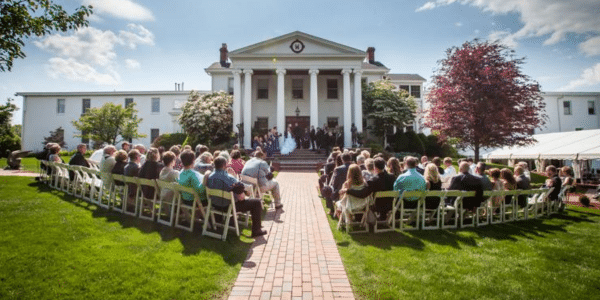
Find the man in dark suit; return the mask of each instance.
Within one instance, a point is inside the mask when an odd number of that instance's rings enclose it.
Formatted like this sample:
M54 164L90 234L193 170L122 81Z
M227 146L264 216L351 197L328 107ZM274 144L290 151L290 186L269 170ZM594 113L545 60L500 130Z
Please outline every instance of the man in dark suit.
M530 179L525 176L524 173L524 168L521 166L517 166L514 170L515 177L516 181L517 190L526 190L530 189ZM518 196L518 203L519 207L524 207L527 203L527 196L523 195L519 195L521 196Z
M311 126L310 135L310 147L312 150L316 150L316 131L314 127L315 126Z
M301 143L303 135L303 131L301 127L298 126L298 123L295 123L295 125L292 130L292 132L294 136L296 144L299 149L302 148L302 144Z
M322 129L318 127L316 131L316 144L317 150L319 150L323 148L323 141L324 133L323 129Z
M554 188L554 190L548 195L548 199L552 201L559 201L559 196L562 185L562 180L558 177L558 173L556 167L552 165L551 165L547 167L546 168L546 173L548 177L546 181L545 186L549 188Z
M374 171L376 174L372 179L367 182L367 187L360 190L356 190L352 189L347 191L348 194L359 198L363 198L380 191L392 191L396 178L385 171L386 162L382 157L378 157L374 159ZM388 212L392 210L393 202L393 198L381 198L376 201L374 205L373 211L379 214L379 220L385 220Z
M469 162L463 161L459 166L459 174L453 177L450 185L449 190L471 191L476 191L475 197L467 197L463 198L463 208L467 210L473 210L480 205L483 200L483 185L481 179L478 177L469 173L470 167ZM447 199L451 201L449 204L453 205L455 199Z
M87 145L85 144L79 144L77 147L77 152L70 158L69 165L74 165L83 166L89 168L90 166L88 162L85 158L84 155L87 150ZM73 171L69 171L69 176L71 181L74 180L74 175L75 175Z
M332 194L330 197L326 198L327 206L331 210L329 214L333 217L335 211L334 204L335 201L339 200L339 193L342 188L345 181L347 177L348 169L352 161L351 155L348 153L343 153L342 156L342 160L344 164L334 169L330 184L332 190Z

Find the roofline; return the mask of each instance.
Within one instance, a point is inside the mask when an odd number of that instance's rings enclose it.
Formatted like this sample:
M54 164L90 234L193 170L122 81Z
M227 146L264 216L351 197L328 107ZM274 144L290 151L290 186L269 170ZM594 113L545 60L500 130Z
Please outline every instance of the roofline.
M600 96L600 92L542 92L542 94L549 96Z
M15 93L15 96L21 96L25 97L36 96L115 96L146 95L189 95L192 90L187 90L185 91L127 91L97 92L91 91L93 92L19 92ZM212 93L209 91L202 91L198 90L197 92L202 93Z
M364 59L364 55L358 54L304 54L300 56L296 54L278 54L277 59L283 58L306 59L321 57L334 58L351 58ZM238 58L273 58L273 54L238 54L232 55L231 53L228 57L233 59Z
M299 31L295 31L293 32L276 37L244 47L229 52L229 57L235 57L236 54L242 52L256 48L260 46L275 42L293 36L297 34L303 35L323 43L335 46L349 50L349 51L358 52L364 57L366 54L366 52L358 49L328 40Z

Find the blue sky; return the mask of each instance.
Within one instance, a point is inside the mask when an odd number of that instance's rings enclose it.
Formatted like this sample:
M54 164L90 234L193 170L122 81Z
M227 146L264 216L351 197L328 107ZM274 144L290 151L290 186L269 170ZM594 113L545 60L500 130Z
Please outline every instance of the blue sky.
M526 57L523 72L539 82L543 91L600 91L600 0L490 0L344 1L314 0L294 1L283 0L271 1L208 1L69 0L55 1L71 11L80 4L93 4L94 12L89 27L83 30L30 39L25 48L27 58L15 61L12 71L0 73L0 102L12 97L20 107L23 99L13 96L17 92L173 90L175 82L185 82L185 89L210 90L210 78L203 70L218 59L221 43L227 43L229 51L297 30L363 50L370 46L376 47L375 58L390 68L392 73L417 73L430 81L439 60L445 58L445 50L474 38L500 40L515 49L517 56ZM21 124L21 111L13 118L13 123Z

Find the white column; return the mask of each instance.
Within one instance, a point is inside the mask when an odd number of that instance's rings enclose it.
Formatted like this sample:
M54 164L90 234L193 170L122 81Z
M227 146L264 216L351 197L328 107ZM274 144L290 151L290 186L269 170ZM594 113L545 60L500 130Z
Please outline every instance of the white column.
M344 134L344 147L349 148L351 147L351 126L352 122L351 107L350 79L351 69L343 69L341 73L343 74L343 114L344 122L343 120Z
M285 89L285 83L284 79L285 79L286 69L276 69L277 77L277 119L277 127L278 133L284 134L286 129L285 124L285 92L284 87ZM279 139L279 146L283 145L283 134Z
M233 97L233 104L232 108L233 112L233 131L237 133L238 131L236 125L241 123L241 70L233 70L232 72L234 76Z
M252 69L246 69L243 71L244 75L244 82L245 88L243 108L244 112L243 114L244 132L244 148L248 149L251 148L252 133L251 132L251 109L252 87L252 76L253 72Z
M319 128L318 111L318 95L317 76L320 70L316 69L309 69L310 79L310 125L315 127L315 131L318 126Z
M356 128L359 133L363 131L363 126L362 121L363 117L362 112L362 70L354 70L354 120Z

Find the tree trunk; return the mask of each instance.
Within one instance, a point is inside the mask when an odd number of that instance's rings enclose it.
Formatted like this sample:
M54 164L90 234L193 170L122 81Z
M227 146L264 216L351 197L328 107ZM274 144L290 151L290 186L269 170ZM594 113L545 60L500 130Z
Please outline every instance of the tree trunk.
M474 162L476 165L479 161L479 155L480 147L477 143L475 146L474 144Z

